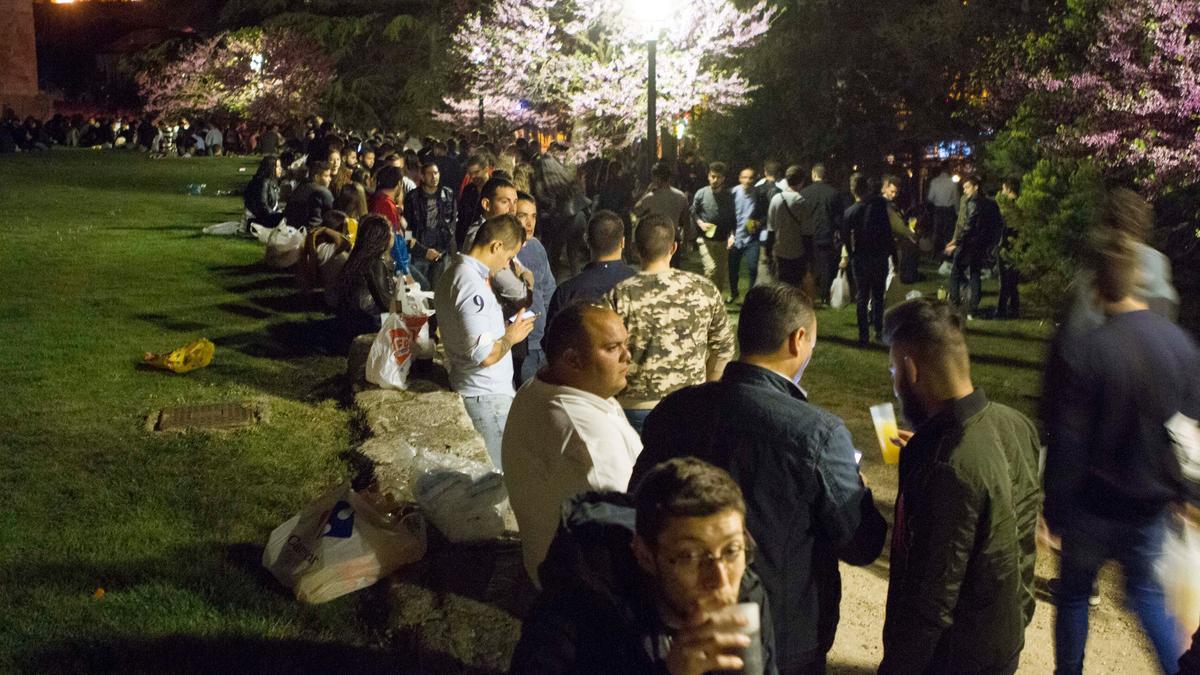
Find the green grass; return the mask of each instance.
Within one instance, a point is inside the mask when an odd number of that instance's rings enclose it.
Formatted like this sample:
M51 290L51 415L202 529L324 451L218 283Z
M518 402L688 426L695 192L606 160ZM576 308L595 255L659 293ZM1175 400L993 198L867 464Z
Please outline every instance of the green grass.
M263 572L258 559L270 530L348 472L340 456L352 444L350 414L335 402L345 362L312 348L314 319L298 310L293 279L258 266L262 247L253 241L201 236L200 227L240 215L238 199L213 195L246 180L251 161L233 159L151 160L132 153L57 151L50 154L0 157L0 268L4 292L0 304L0 483L0 669L57 671L219 669L402 669L403 657L379 652L384 610L380 588L361 592L318 607L303 607ZM879 462L867 407L892 398L885 351L855 347L854 308L819 311L819 347L804 380L813 401L844 417L865 457L864 472L882 501L895 498L895 470ZM1035 321L986 322L970 325L975 381L999 401L1033 412L1048 328ZM143 430L146 416L166 405L248 400L266 400L271 419L252 429L229 434L156 435ZM139 368L141 352L169 350L203 335L218 343L211 367L182 376ZM207 183L206 196L185 195L188 183ZM940 278L918 286L932 294ZM909 289L896 287L892 301Z
M311 609L297 603L260 570L259 557L269 531L348 471L339 457L350 445L350 415L333 400L345 361L311 349L309 318L296 310L294 281L257 265L262 247L253 241L201 236L200 227L240 215L238 198L210 196L246 180L252 162L235 159L150 160L134 153L60 152L0 158L0 266L5 288L0 304L0 447L0 672L16 669L90 670L125 667L131 662L183 665L177 658L287 658L303 664L327 642L353 646L372 643L379 598L366 592ZM267 401L269 422L231 434L155 435L144 430L146 415L167 405L250 400ZM218 344L213 366L183 376L138 367L142 351L165 351L204 335ZM207 183L206 197L185 195L187 183Z

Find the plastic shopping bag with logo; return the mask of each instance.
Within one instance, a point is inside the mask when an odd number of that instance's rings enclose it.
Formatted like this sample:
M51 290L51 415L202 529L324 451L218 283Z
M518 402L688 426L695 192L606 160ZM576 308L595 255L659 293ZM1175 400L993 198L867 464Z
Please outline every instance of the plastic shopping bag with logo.
M369 352L366 367L366 380L384 389L407 389L407 379L412 366L412 362L416 357L417 342L428 320L427 316L409 315L393 313L381 316L382 326Z
M426 535L424 518L418 512L396 515L383 513L345 482L327 493L272 532L263 556L263 564L282 584L293 589L299 601L311 604L321 603L368 586L404 565L421 559L426 553Z

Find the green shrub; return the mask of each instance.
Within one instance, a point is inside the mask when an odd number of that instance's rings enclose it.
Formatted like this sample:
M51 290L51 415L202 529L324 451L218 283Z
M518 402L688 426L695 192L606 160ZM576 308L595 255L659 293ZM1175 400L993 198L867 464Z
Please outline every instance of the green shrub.
M1098 221L1103 190L1103 180L1098 170L1090 162L1061 159L1042 159L1023 177L1021 194L1015 204L1022 224L1009 257L1021 272L1024 282L1024 294L1033 308L1050 313L1057 313L1070 296L1068 288L1078 272L1078 251L1089 227Z

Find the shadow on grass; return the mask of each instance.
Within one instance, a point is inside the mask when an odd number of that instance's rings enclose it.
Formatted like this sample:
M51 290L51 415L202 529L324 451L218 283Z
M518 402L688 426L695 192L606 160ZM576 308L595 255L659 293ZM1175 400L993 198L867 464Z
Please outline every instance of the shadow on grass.
M837 344L841 346L867 351L874 351L888 353L888 347L880 343L872 341L867 346L863 346L855 339L835 335L823 334L818 338L822 342L827 342Z
M189 332L203 330L209 328L209 324L193 321L180 320L165 314L155 313L142 313L135 314L133 318L158 326L166 331L183 332Z
M202 636L173 635L157 638L128 638L108 640L102 642L61 643L30 655L25 665L32 671L56 672L187 673L242 672L283 673L330 673L334 672L383 673L403 672L404 657L383 649L301 639L270 639L231 635ZM443 672L462 672L462 666L453 657L429 654L421 656Z
M1011 357L987 354L975 353L970 353L970 359L973 364L982 364L1037 371L1041 371L1044 368L1041 362L1028 361Z
M234 349L250 356L273 359L289 359L314 355L337 356L344 355L337 349L340 335L340 328L335 317L322 319L278 322L268 326L265 331L246 331L227 335L214 339L214 343L221 347ZM273 315L267 314L263 319Z

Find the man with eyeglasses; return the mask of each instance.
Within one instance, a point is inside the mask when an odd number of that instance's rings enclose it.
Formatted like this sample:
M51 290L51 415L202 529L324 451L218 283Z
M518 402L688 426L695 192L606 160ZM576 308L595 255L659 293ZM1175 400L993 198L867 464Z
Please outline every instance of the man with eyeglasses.
M764 587L749 567L753 545L746 531L746 505L739 487L725 471L693 458L670 460L647 471L636 494L594 491L568 501L558 533L539 571L544 590L524 623L511 665L511 673L596 673L698 675L714 670L775 674L774 633ZM755 610L761 615L756 631L754 626Z
M720 381L682 389L665 398L647 417L642 436L644 446L629 484L636 489L651 466L673 457L694 456L728 470L748 499L747 526L762 550L755 567L773 603L773 622L779 636L777 662L781 673L823 673L839 619L840 583L838 559L854 565L869 565L882 551L887 527L860 476L850 435L841 419L809 403L799 383L815 347L817 326L810 299L794 285L774 283L753 287L746 296L737 331L741 359L727 365Z

